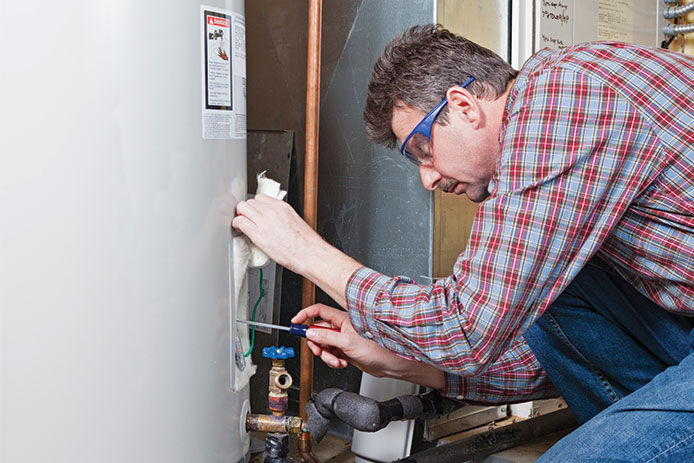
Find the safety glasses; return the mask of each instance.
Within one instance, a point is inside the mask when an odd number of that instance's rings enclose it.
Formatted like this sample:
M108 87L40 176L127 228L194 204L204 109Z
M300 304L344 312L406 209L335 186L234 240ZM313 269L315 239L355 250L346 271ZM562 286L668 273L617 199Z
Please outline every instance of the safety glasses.
M418 166L431 160L430 140L432 127L435 120L447 103L447 99L445 96L442 101L433 108L416 126L400 146L400 150L401 154ZM460 86L463 88L467 87L470 83L474 81L474 77L470 77Z

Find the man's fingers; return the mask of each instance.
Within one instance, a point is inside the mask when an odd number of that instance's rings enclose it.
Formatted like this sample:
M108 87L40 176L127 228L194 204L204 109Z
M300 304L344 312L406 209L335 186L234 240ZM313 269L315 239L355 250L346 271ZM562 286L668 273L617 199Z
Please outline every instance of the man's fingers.
M321 306L318 314L321 319L332 324L334 326L341 326L344 321L349 318L348 313L344 311L331 307L320 304L316 304Z
M231 222L231 226L235 229L240 231L245 234L246 234L257 228L256 224L248 218L244 216L235 216Z
M346 368L349 362L335 353L323 348L309 340L307 344L314 355L319 357L327 364L332 367L337 368Z
M257 218L261 217L261 213L253 206L252 201L254 200L249 200L247 201L242 201L237 204L236 209L237 214L241 216L246 216L251 220L255 222Z
M266 210L271 210L278 214L285 215L288 213L293 216L299 218L298 215L294 209L288 202L263 194L260 194L255 196L254 200Z
M320 346L316 344L309 340L307 340L307 345L312 352L315 356L319 356L322 354L323 350Z
M325 348L320 356L323 361L330 366L334 368L345 368L347 364L344 360L337 357L328 351Z
M266 216L273 217L275 221L286 222L287 220L286 214L282 211L286 207L294 211L286 202L279 200L263 194L259 194L253 198L245 201L249 206Z
M347 335L327 329L314 328L312 329L308 329L306 333L306 337L313 342L318 344L336 347L343 350L348 348L350 345L350 341Z
M347 313L341 310L319 303L305 308L303 309L294 316L291 321L293 323L301 323L309 318L314 318L318 317L336 327L341 326L342 322L348 317Z
M292 323L300 323L304 322L307 318L314 318L319 315L320 309L317 304L303 309L296 314L291 320Z
M257 195L253 198L256 200L260 203L267 204L278 204L284 202L282 201L277 199L261 193Z

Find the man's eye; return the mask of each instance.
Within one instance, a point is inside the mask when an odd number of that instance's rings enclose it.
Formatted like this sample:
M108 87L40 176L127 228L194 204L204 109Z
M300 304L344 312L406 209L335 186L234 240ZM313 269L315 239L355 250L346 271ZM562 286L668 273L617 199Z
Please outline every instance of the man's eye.
M421 143L416 147L416 151L417 157L423 160L429 158L429 144L427 143Z

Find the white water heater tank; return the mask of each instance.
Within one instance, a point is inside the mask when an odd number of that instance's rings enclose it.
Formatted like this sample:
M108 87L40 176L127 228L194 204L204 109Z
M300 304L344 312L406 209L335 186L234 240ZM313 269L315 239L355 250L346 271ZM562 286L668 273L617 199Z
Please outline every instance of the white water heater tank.
M242 0L168 1L97 0L0 1L0 352L0 461L10 463L236 462L246 460L249 442L243 422L249 387L234 393L230 387L230 282L229 223L237 200L246 195L245 74L245 29Z

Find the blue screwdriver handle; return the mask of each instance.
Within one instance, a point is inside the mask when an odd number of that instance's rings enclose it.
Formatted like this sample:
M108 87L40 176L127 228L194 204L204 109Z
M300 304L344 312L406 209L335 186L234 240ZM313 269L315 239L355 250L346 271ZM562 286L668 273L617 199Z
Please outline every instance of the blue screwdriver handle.
M337 332L340 332L340 330L323 326L315 325L309 325L297 324L291 323L289 331L290 334L295 335L302 337L306 337L306 331L309 329L325 329Z

